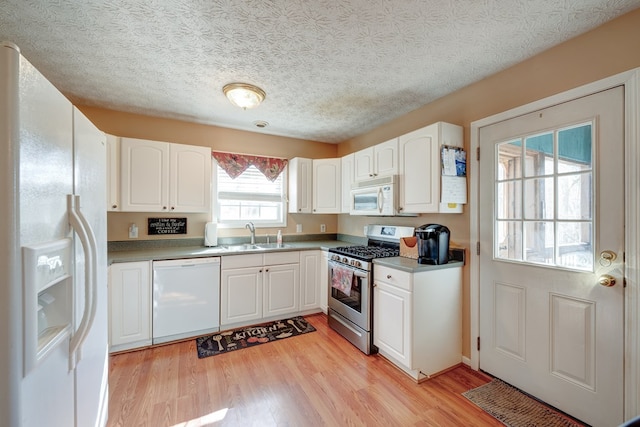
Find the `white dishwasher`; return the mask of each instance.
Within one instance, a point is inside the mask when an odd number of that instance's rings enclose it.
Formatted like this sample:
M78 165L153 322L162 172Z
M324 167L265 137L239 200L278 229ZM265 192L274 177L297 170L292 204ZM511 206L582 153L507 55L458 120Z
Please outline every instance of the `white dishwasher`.
M220 257L210 257L159 261L153 261L153 321L152 328L153 344L161 343L219 331L220 323Z

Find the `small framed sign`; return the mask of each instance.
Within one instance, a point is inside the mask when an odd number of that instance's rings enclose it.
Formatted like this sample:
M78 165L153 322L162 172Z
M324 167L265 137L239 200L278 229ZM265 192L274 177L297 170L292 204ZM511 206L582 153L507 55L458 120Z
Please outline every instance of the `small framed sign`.
M187 218L148 218L148 235L164 235L183 234L187 234Z

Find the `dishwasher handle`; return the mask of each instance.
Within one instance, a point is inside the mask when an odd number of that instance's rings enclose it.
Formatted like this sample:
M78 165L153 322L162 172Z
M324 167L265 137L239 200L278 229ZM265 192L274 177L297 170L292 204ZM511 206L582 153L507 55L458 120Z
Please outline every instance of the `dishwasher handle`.
M220 257L206 257L204 258L190 258L167 260L157 261L153 261L153 268L176 267L191 267L211 265L220 265Z

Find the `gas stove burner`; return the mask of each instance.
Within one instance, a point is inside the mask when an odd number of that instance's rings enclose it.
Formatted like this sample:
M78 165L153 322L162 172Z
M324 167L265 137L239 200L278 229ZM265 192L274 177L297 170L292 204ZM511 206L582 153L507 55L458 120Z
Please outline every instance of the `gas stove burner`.
M382 247L374 246L347 246L343 247L339 247L335 248L330 252L334 252L364 259L369 259L391 257L399 256L399 248Z

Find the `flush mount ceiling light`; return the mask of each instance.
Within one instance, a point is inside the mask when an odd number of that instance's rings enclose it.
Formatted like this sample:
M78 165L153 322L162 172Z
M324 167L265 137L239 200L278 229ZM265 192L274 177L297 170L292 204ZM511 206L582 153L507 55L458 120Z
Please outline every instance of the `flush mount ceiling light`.
M263 90L256 86L244 83L231 83L223 86L223 92L230 102L235 105L246 110L257 107L265 98L266 94Z

